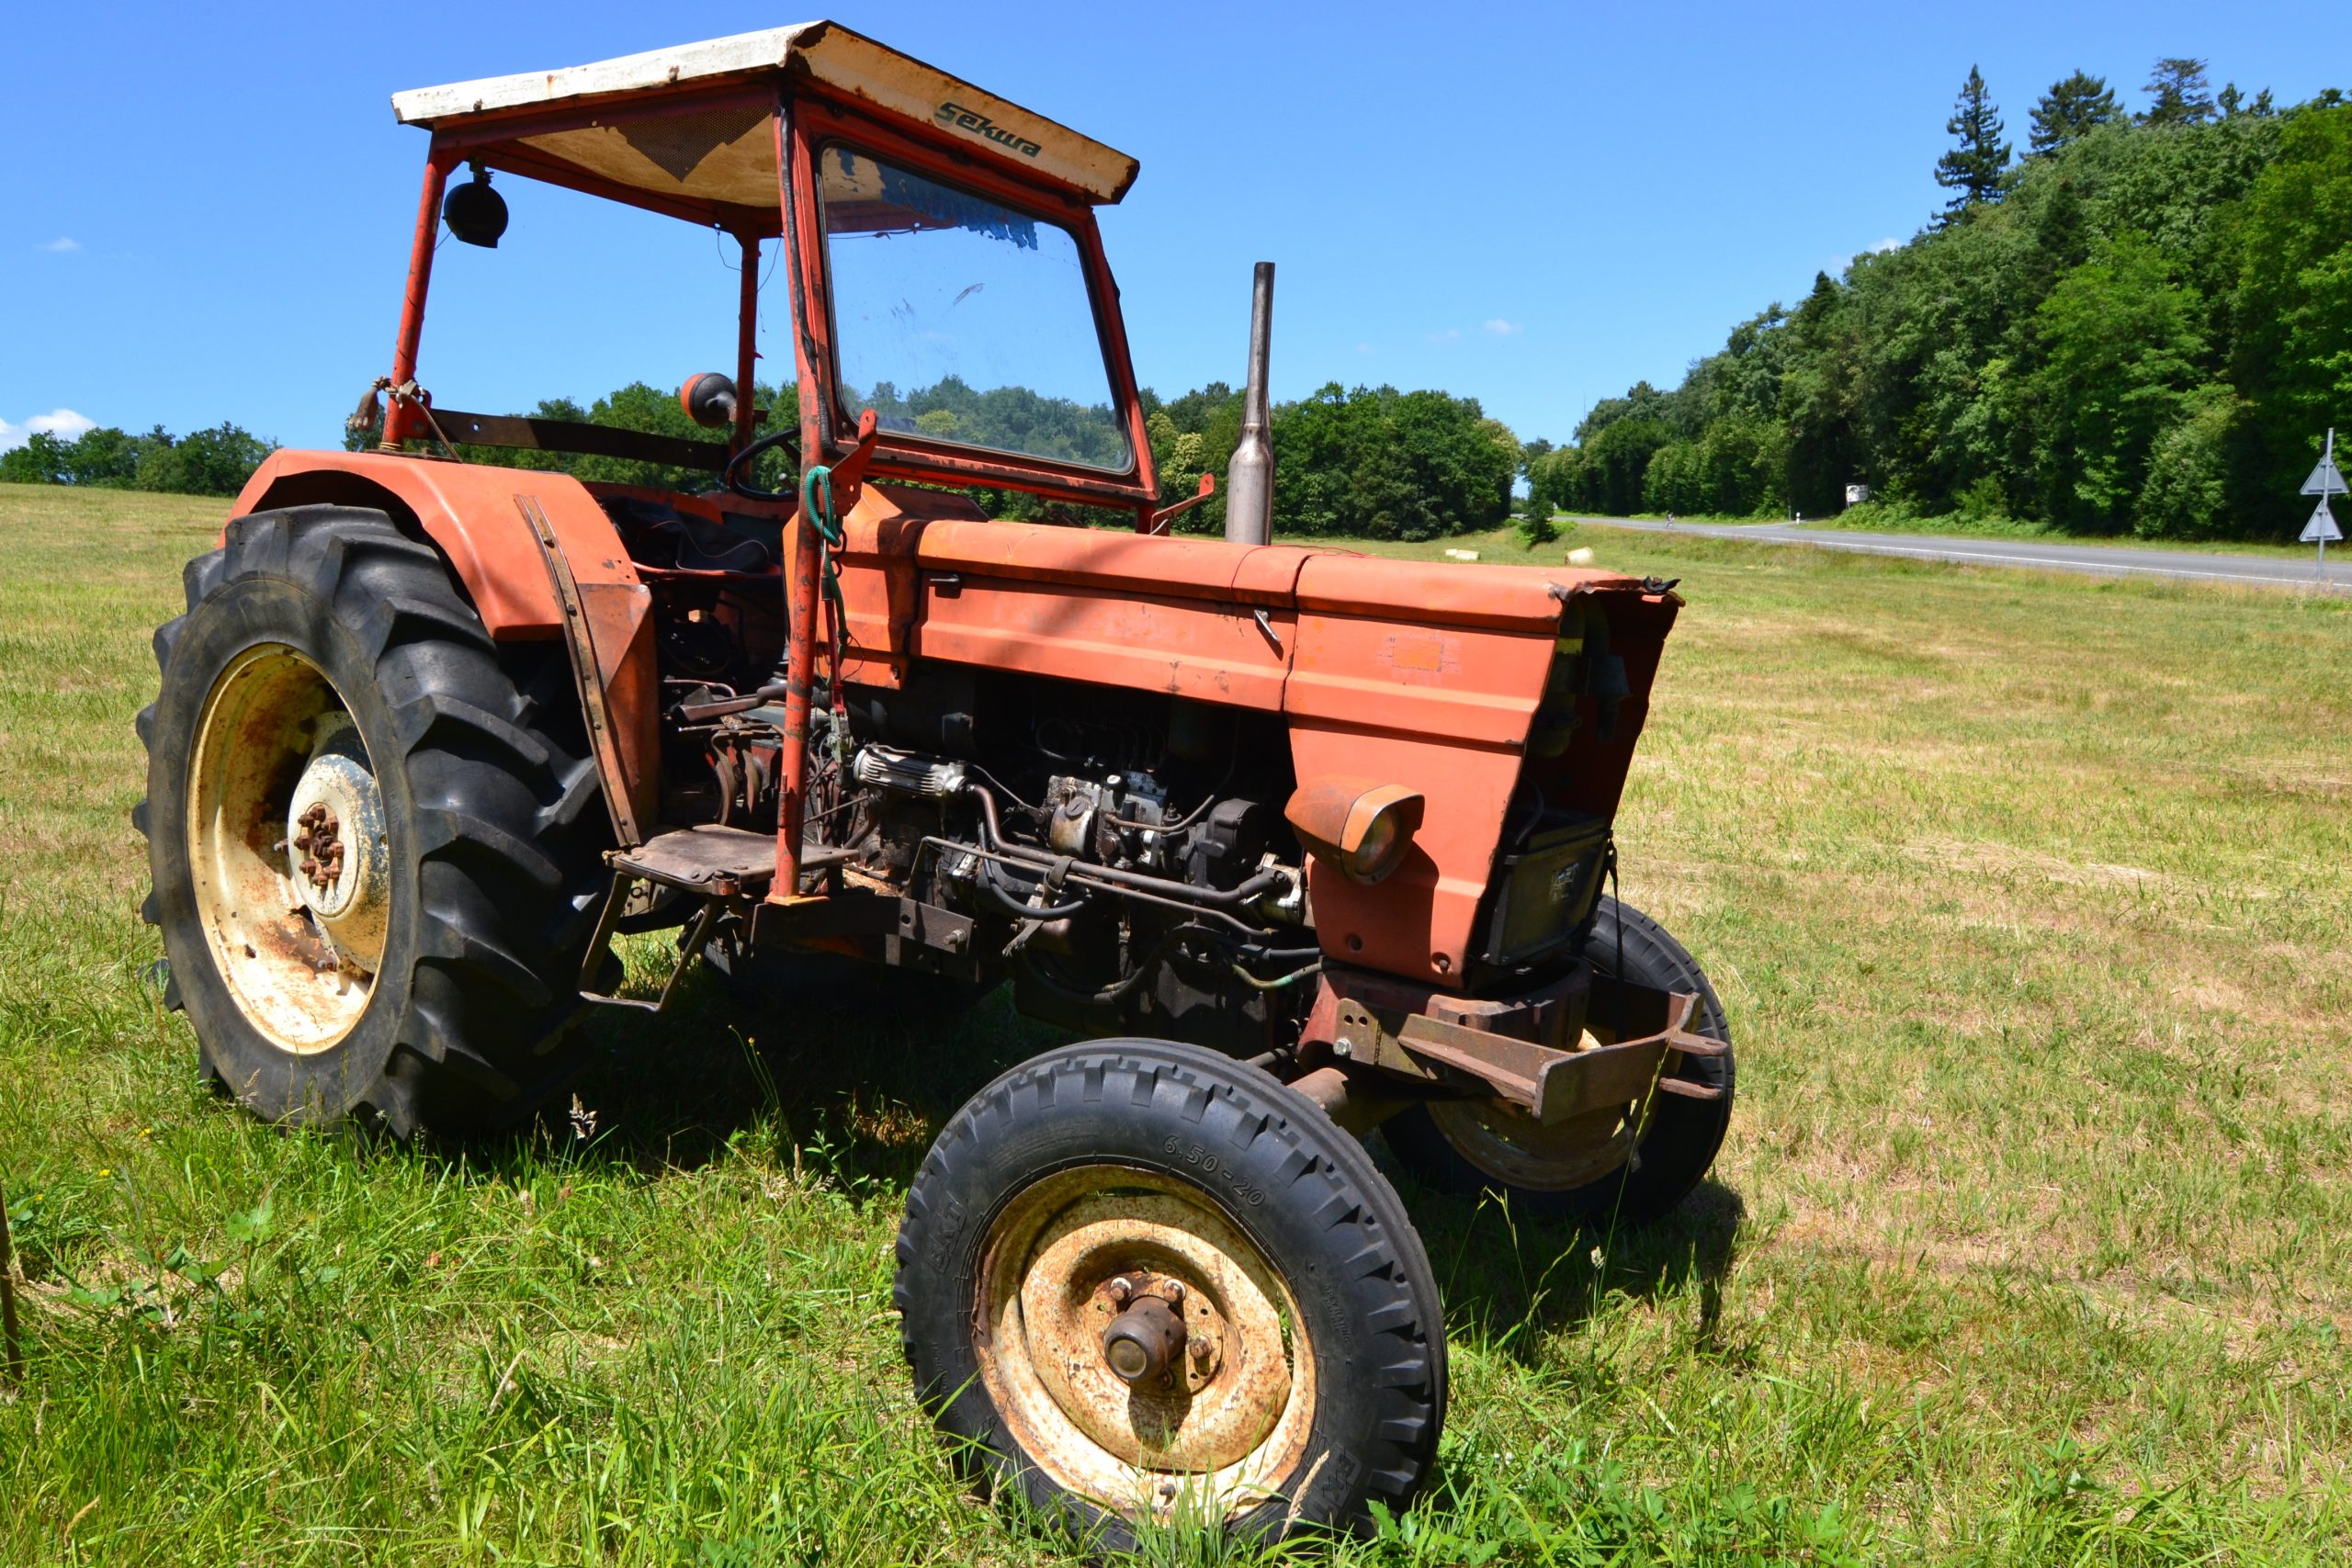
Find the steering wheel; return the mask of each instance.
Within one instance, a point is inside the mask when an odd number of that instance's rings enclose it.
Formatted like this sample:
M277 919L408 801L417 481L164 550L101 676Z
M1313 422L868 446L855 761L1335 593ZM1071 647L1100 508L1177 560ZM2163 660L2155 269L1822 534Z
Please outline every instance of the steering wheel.
M797 502L797 492L770 491L749 484L743 476L755 459L772 449L782 447L790 455L796 472L801 467L798 429L788 427L750 443L732 457L722 472L722 482L733 493L753 501L787 503Z

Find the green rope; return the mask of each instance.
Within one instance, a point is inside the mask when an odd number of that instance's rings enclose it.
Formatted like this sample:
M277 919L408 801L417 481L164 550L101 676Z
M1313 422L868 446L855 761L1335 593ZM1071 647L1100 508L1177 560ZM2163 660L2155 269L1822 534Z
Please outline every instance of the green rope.
M802 513L819 532L822 544L823 581L827 593L838 605L841 602L839 566L832 554L843 545L843 536L835 513L831 468L819 464L807 469L802 479Z

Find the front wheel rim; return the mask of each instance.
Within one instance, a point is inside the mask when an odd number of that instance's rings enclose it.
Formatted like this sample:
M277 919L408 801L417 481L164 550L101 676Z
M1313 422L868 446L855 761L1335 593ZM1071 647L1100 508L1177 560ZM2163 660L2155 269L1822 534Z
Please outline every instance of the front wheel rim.
M1644 1120L1638 1107L1609 1107L1547 1126L1514 1108L1494 1100L1461 1100L1429 1101L1429 1116L1456 1154L1487 1179L1526 1192L1564 1192L1586 1186L1623 1169L1634 1154Z
M313 660L287 645L271 643L244 649L221 671L204 701L189 756L185 793L188 860L198 919L215 969L245 1021L274 1047L298 1056L326 1051L345 1038L368 1007L389 936L391 905L386 816L372 764L339 692Z
M1023 1457L1061 1489L1127 1516L1194 1514L1229 1519L1279 1495L1305 1453L1317 1403L1313 1348L1289 1287L1255 1243L1200 1189L1158 1171L1095 1164L1058 1173L1023 1189L1000 1213L982 1248L975 1325L979 1381ZM1129 1303L1175 1297L1184 1336L1166 1374L1141 1385L1124 1382L1107 1353L1102 1336Z

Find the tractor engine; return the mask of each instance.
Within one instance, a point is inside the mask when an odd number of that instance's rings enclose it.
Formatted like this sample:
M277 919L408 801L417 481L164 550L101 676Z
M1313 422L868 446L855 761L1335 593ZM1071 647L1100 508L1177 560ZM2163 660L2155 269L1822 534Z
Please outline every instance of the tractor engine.
M1136 1030L1205 1041L1251 1056L1295 1038L1318 966L1298 844L1279 807L1294 785L1284 738L1273 720L1174 698L977 670L919 670L899 692L852 685L810 705L808 846L846 852L849 875L963 920L962 952L926 952L922 964L966 979L1013 979L1022 1009L1078 1030ZM684 762L667 799L709 823L775 832L781 710L734 694L734 686L673 673L668 753Z
M1249 1055L1294 1039L1320 958L1308 921L1301 852L1279 809L1292 784L1280 730L1250 735L1252 716L1157 694L1114 692L1035 678L963 671L922 673L899 692L851 687L827 726L846 725L847 768L811 810L825 842L857 850L856 871L971 923L967 955L955 970L971 978L1010 974L1023 1010L1075 1029L1119 1029L1205 1040Z

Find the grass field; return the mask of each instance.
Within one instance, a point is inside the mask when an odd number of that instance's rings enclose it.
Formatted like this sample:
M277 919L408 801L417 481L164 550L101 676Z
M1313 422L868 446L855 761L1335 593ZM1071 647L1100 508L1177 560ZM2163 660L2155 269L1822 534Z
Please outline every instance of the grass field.
M1601 565L1679 579L1687 598L1620 827L1627 898L1664 917L1712 968L1740 1042L1742 1100L1714 1181L1659 1232L1604 1237L1408 1191L1447 1296L1456 1382L1441 1472L1425 1508L1336 1556L1360 1563L2340 1563L2352 1551L2352 605L2296 596L1988 572L1689 539L1604 536ZM908 1393L888 1303L888 1250L905 1180L937 1122L1005 1062L1050 1040L992 1001L952 1032L899 1014L888 991L816 994L786 1015L747 1024L699 977L677 1020L601 1025L586 1139L566 1121L507 1143L404 1146L256 1127L198 1085L187 1028L140 978L159 945L135 914L146 874L127 813L143 787L132 716L154 687L149 630L177 608L178 567L218 526L218 503L0 487L0 1175L27 1283L28 1380L0 1398L0 1563L1049 1563L1065 1549L957 1488ZM1159 1562L1220 1562L1216 1542L1181 1534L1147 1543ZM659 946L631 953L635 985L659 983ZM1491 559L1527 558L1499 533L1471 541Z

